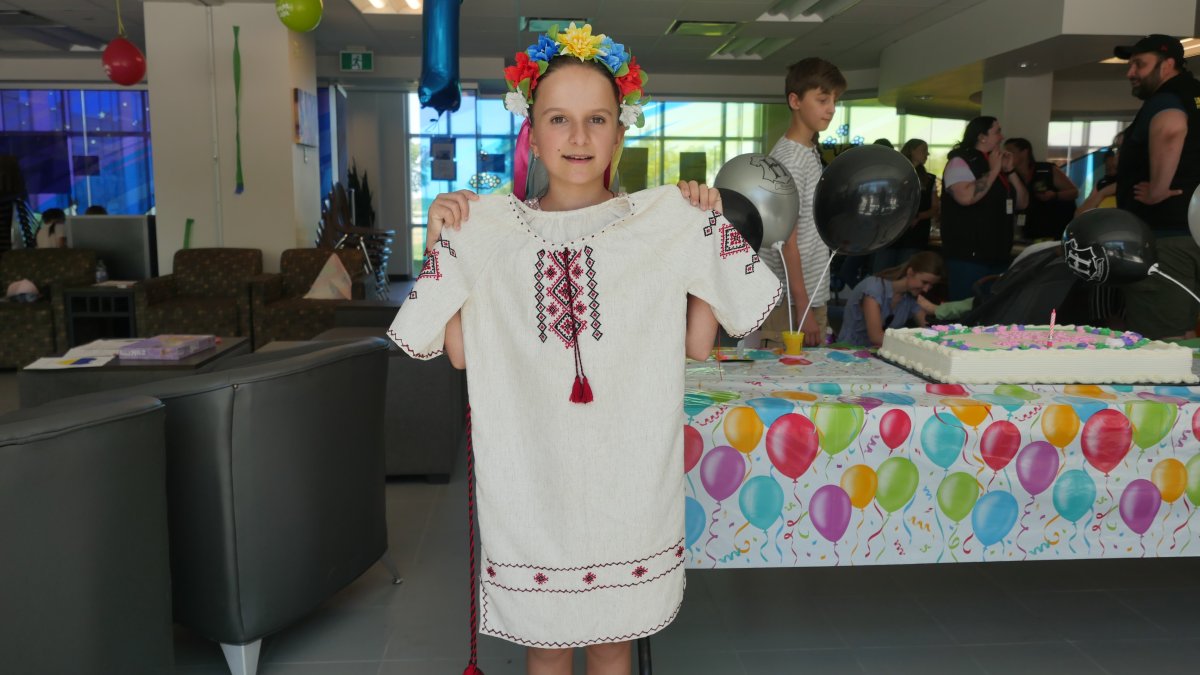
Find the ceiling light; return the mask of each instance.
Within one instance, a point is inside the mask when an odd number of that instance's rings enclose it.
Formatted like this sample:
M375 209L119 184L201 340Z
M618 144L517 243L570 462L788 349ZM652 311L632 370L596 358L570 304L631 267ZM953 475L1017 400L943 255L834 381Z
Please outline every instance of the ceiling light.
M519 24L521 30L533 33L548 33L551 28L555 26L564 30L573 22L578 26L590 24L590 19L586 18L543 18L521 17Z
M422 0L389 0L348 0L362 15L422 15Z
M422 0L405 0L406 4L413 10L421 10L423 4Z
M666 34L709 37L718 37L728 35L740 25L735 22L718 21L714 22L690 21L677 20L667 29Z
M914 97L916 100L923 101L928 101L933 99L933 96L929 94L921 94Z
M369 0L370 4L377 9L381 9L385 8L386 4L386 0Z
M757 21L817 22L824 22L850 9L862 0L780 0L758 18Z

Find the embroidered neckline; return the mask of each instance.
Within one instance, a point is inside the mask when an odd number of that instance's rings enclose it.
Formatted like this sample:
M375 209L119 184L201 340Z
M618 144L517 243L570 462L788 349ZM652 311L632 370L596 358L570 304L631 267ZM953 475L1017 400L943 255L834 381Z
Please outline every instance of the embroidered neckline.
M580 209L569 211L542 211L537 198L526 201L522 201L512 194L508 195L509 206L530 237L546 245L553 247L565 247L578 246L607 232L638 213L638 202L629 194L621 193L608 200ZM624 200L626 213L607 223L594 232L566 241L550 241L532 228L531 219L540 217L544 214L560 214L564 213L581 214L602 208L613 208L613 201Z

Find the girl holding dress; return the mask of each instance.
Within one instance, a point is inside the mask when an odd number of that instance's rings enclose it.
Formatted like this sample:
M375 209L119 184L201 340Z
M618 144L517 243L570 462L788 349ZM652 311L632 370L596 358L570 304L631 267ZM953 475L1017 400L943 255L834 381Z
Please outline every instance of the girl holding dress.
M514 195L442 195L430 209L429 224L461 223L470 200L471 226L438 232L414 287L389 330L389 336L414 358L431 358L445 351L454 365L466 368L471 400L471 431L481 543L477 631L527 646L527 672L538 675L570 673L573 647L585 647L589 675L629 674L631 641L667 627L679 611L684 585L683 367L685 355L707 359L719 322L735 337L755 330L779 298L780 284L720 212L696 209L675 185L615 196L608 185L627 126L641 124L643 71L622 45L576 25L542 36L507 69L509 110L526 117L528 144L549 175L546 194L526 202ZM709 194L698 186L689 186L693 199ZM468 673L477 673L473 647Z

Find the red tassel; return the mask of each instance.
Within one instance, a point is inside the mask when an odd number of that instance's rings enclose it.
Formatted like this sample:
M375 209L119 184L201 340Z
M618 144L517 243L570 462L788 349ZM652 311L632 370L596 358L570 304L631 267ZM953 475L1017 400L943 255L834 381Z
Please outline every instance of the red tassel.
M582 392L581 403L589 403L593 401L593 393L586 376L582 376Z
M469 664L464 671L463 675L484 675L483 671L478 668L476 664Z
M569 400L574 403L583 403L583 386L579 376L577 375L574 381L571 394Z

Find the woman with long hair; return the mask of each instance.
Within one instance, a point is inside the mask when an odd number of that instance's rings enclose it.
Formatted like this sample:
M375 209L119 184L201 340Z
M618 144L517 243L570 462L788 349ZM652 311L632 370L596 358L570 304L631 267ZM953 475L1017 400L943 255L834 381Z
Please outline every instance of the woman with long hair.
M998 119L981 115L971 120L966 127L962 139L949 154L949 162L943 175L941 230L942 246L947 270L950 300L971 296L973 283L984 276L1004 272L1011 259L1016 212L1027 207L1028 195L1026 187L1014 169L1012 155L1003 148L1004 137Z
M915 254L903 264L891 267L864 279L855 288L847 302L838 341L855 345L876 346L882 345L884 329L905 327L911 321L924 326L925 312L917 300L944 276L942 259L938 254L926 251Z
M929 148L925 139L913 138L905 142L900 149L901 154L913 164L920 182L920 202L918 212L909 228L894 242L887 247L875 253L873 269L882 270L904 262L920 251L925 250L929 245L932 221L940 212L940 203L937 198L936 184L937 178L926 170L925 164L929 156Z

